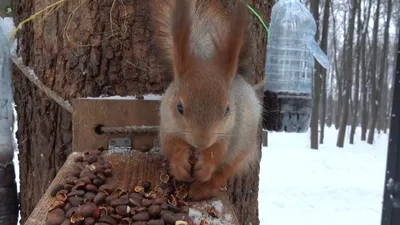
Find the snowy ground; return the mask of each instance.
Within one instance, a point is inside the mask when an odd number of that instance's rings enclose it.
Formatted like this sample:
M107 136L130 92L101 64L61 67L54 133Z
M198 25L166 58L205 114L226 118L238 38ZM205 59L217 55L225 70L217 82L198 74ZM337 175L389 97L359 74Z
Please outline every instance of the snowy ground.
M269 134L269 147L263 149L263 154L261 164L259 205L261 225L379 225L380 221L388 136L383 134L376 136L376 143L372 146L360 141L360 131L357 130L356 145L348 145L348 138L343 149L336 148L337 131L327 127L325 144L321 146L319 151L309 149L309 133L301 134L295 134L275 133ZM0 18L0 25L9 33L13 27L11 18L4 19ZM15 152L14 162L19 192L19 168L17 152Z
M318 151L309 149L309 134L291 134L277 133L269 134L269 147L263 149L263 154L261 163L259 200L260 224L265 225L380 225L381 211L388 136L384 134L376 135L376 144L372 146L359 141L360 130L357 130L357 141L355 145L349 145L347 141L344 149L336 148L337 131L326 127L326 144L322 145ZM13 161L18 166L17 154ZM19 177L18 168L16 167L17 177Z
M379 225L381 216L388 136L383 134L376 136L376 143L372 146L360 141L360 130L357 130L355 146L349 144L346 138L345 148L341 149L336 147L337 131L326 127L326 144L322 145L318 151L309 149L309 134L294 134L277 133L269 134L269 147L263 149L263 153L261 165L259 202L260 218L261 225L267 224L283 225Z

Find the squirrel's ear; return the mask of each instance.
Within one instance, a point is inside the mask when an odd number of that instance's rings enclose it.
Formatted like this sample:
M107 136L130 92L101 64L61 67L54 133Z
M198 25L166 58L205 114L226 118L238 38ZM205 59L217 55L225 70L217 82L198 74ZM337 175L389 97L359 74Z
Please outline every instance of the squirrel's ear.
M190 47L191 28L192 24L191 7L191 0L175 0L175 6L172 12L172 27L171 25L172 33L171 31L172 39L172 57L173 65L175 76L179 77L186 73L188 67L191 54Z
M245 40L245 34L248 23L248 12L245 4L239 1L238 1L234 10L229 18L230 24L227 32L225 38L219 41L218 42L216 50L217 50L216 59L219 61L226 71L224 75L227 79L230 84L237 73L238 68L239 58L242 46Z

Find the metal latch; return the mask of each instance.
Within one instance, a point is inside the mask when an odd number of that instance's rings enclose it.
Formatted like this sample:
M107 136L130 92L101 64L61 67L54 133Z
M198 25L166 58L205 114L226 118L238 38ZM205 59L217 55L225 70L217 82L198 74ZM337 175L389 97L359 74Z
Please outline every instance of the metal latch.
M395 208L400 208L400 198L399 200L400 194L400 182L397 182L391 178L390 177L386 185L388 193L390 193L390 200L391 198L393 205L391 205Z
M131 139L129 138L110 138L108 141L108 150L110 154L115 153L127 153L131 151L132 146Z

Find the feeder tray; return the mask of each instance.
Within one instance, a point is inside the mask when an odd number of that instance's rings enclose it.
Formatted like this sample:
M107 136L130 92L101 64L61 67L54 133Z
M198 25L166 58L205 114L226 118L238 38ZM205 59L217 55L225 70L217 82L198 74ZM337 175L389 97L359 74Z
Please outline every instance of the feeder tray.
M158 111L160 101L152 100L117 99L78 99L73 101L73 150L60 170L42 197L25 223L25 225L29 225L46 224L46 219L49 208L57 200L50 195L54 187L64 179L63 174L71 169L74 163L75 156L83 155L85 151L98 148L103 145L106 149L103 154L105 160L107 160L111 163L113 176L121 187L128 187L132 189L142 181L148 181L155 185L160 184L160 173L164 158L156 143L157 133L123 134L118 133L112 134L102 134L94 129L100 125L107 127L140 126L158 126L159 122ZM239 223L232 206L226 193L221 191L221 195L217 198L206 201L196 202L191 202L190 211L195 212L196 216L195 221L204 217L209 219L209 224L221 224L238 225ZM219 219L212 219L206 209L213 204L219 204L221 209Z

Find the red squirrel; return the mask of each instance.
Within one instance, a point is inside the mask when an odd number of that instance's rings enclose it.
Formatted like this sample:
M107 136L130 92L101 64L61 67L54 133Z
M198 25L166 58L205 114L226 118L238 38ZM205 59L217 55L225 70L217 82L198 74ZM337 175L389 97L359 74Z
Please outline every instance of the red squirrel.
M238 2L229 16L224 14L222 4L216 0L153 0L153 16L155 27L155 39L159 48L163 51L172 66L174 76L161 101L160 110L160 128L159 133L161 149L169 161L172 175L179 181L189 181L194 178L189 193L189 198L193 200L205 200L217 196L222 186L234 175L245 172L250 166L258 161L260 155L257 143L258 132L262 111L261 103L254 87L243 78L245 70L238 70L242 62L241 53L247 51L245 33L248 23L248 11L244 3ZM200 160L195 164L192 178L189 160L192 151L198 151Z

